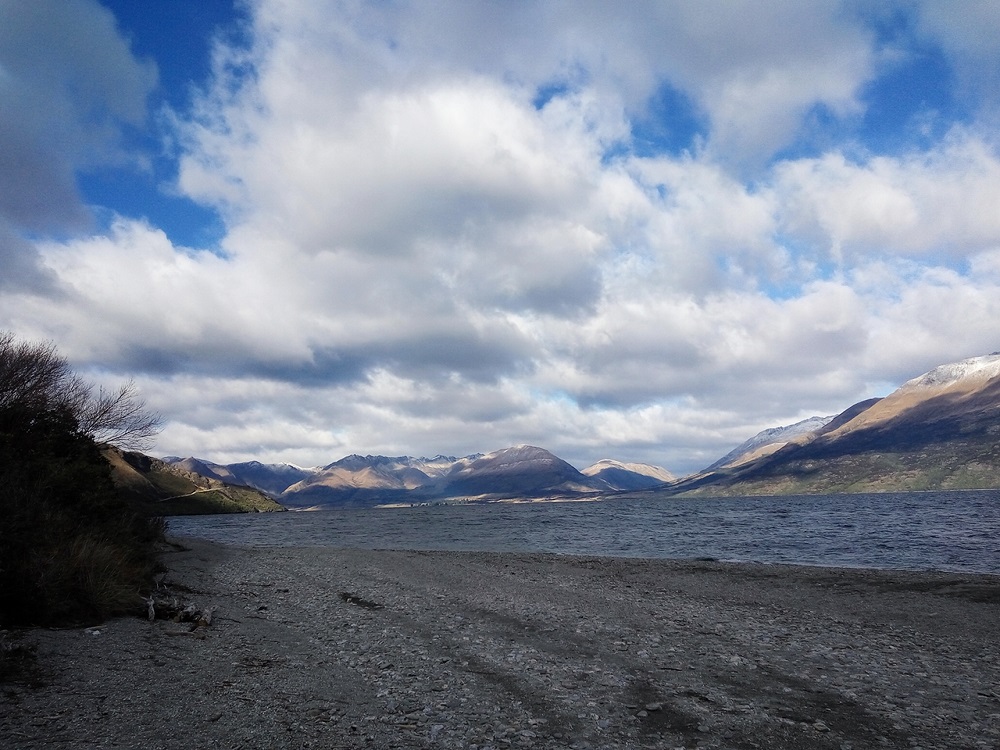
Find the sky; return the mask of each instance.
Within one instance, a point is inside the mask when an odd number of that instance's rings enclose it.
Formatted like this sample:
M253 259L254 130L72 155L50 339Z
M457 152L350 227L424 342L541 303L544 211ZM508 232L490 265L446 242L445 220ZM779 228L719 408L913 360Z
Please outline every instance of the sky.
M84 378L112 386L130 378L165 423L152 455L193 455L222 463L252 460L322 466L349 454L460 456L524 443L547 448L579 468L603 458L652 463L682 475L703 468L762 429L835 413L941 364L1000 351L1000 7L991 0L892 0L514 1L218 0L0 0L0 328L27 340L51 341Z

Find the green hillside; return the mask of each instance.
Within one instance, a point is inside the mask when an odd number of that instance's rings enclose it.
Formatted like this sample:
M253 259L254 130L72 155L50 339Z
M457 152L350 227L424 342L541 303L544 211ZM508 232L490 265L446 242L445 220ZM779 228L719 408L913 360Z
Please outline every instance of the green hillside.
M283 507L267 495L253 488L228 484L181 469L141 453L123 451L116 448L108 448L103 452L112 469L112 477L116 486L122 494L136 504L146 514L160 516L283 511Z

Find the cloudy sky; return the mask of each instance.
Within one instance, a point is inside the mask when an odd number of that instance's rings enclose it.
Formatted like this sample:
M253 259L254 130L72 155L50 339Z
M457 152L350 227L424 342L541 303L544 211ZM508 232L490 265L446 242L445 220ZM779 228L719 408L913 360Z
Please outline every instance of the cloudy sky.
M700 2L253 0L247 1L0 0L0 327L27 339L52 341L86 378L110 385L132 377L166 424L153 453L319 465L351 453L463 455L526 442L548 448L580 468L603 457L650 462L682 474L705 466L759 430L841 410L940 364L1000 350L1000 9L995 2L704 0Z

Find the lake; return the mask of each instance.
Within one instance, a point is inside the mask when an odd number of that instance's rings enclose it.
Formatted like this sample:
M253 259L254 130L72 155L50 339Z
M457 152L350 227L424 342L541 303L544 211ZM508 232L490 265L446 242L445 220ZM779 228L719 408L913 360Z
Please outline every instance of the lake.
M800 564L843 567L1000 573L1000 490L974 491L696 499L624 499L593 502L445 505L423 507L178 517L169 518L169 533L249 546L319 546L343 548L541 552L581 555L685 559L710 558L726 561Z

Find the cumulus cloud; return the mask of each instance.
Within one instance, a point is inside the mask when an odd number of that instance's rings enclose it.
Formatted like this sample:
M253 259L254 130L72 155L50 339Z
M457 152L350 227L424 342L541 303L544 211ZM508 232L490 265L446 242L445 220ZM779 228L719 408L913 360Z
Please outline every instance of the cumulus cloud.
M815 159L803 159L778 165L774 189L781 194L782 220L786 233L796 235L839 262L846 253L865 256L873 252L910 255L939 254L961 257L995 246L1000 233L1000 216L993 208L1000 199L1000 161L995 151L977 137L959 129L935 149L896 157L874 157L862 162L852 162L842 153L830 153Z
M25 230L54 220L0 197L8 228L0 259L27 258L15 273L32 284L0 281L0 325L54 340L74 362L100 378L135 374L152 406L168 417L158 450L226 461L260 459L322 465L347 453L463 454L525 442L541 444L581 466L602 457L647 461L681 472L703 467L760 429L837 411L941 362L992 351L1000 278L999 159L987 124L954 125L945 139L896 154L871 153L849 139L777 157L804 138L817 111L846 128L864 115L863 89L882 72L886 57L872 28L839 3L542 3L507 6L466 2L330 5L298 0L254 2L245 46L217 41L213 70L189 112L173 113L178 192L220 211L226 230L217 247L181 248L149 221L119 215L106 231L31 238ZM72 174L95 158L113 159L121 123L140 122L153 67L134 61L106 11L72 0L99 51L77 42L86 87L72 87L71 53L55 55L46 72L20 73L18 112L0 111L0 138L18 148L64 229L81 212ZM666 89L682 93L705 125L683 148L637 149L633 129ZM952 46L955 34L922 9L921 28ZM50 105L59 123L31 131ZM36 39L51 33L23 11ZM40 90L38 102L25 98L28 80Z

